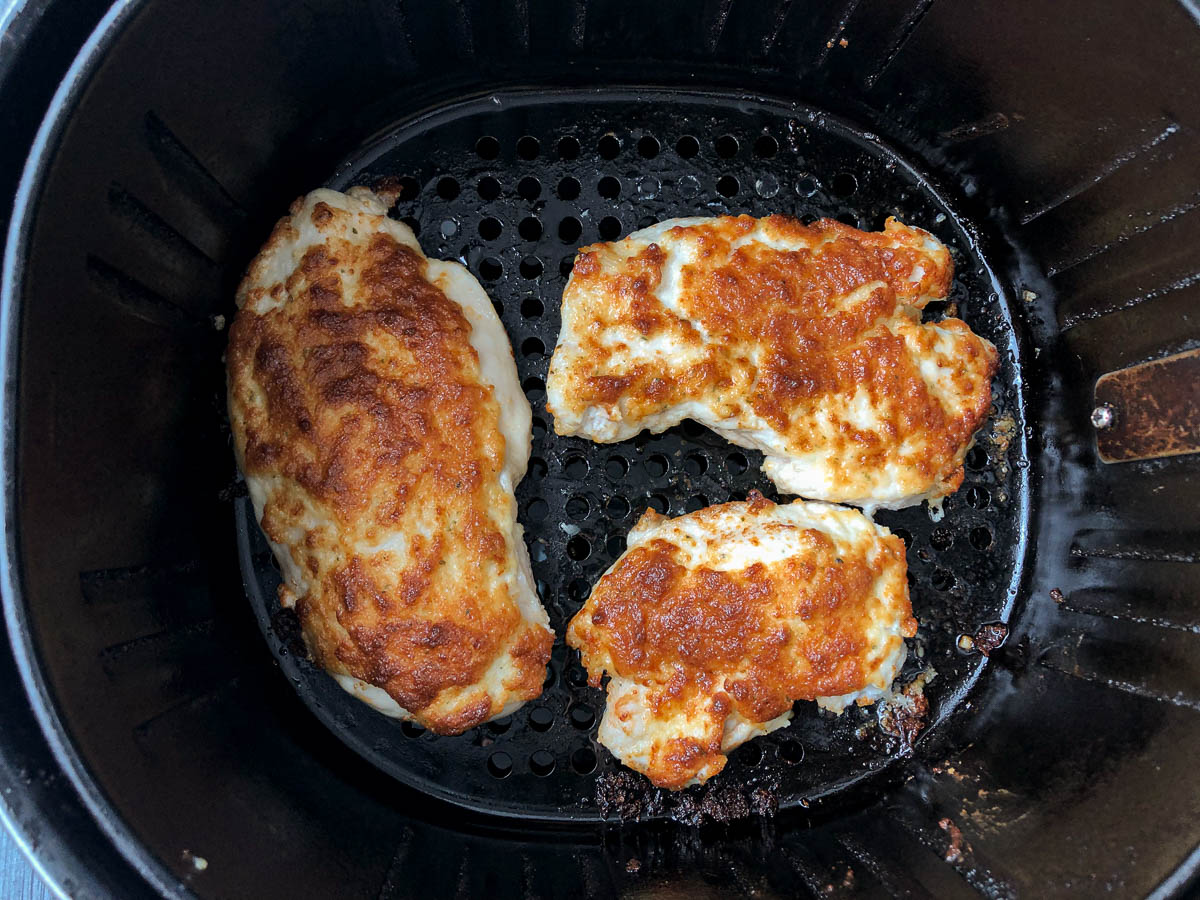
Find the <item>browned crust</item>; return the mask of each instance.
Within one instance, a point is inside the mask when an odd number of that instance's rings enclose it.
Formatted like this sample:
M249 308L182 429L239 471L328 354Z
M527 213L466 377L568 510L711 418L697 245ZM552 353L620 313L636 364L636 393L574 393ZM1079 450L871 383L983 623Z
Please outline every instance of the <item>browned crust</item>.
M602 579L568 629L568 644L579 649L594 687L606 671L649 687L651 713L657 717L695 708L708 696L715 719L706 741L676 737L652 760L650 776L660 786L681 787L707 765L724 766L721 744L724 719L734 710L750 722L764 723L786 712L795 701L840 696L864 689L872 673L867 627L880 615L874 589L877 578L885 578L884 600L900 620L903 635L917 634L905 578L905 546L897 536L873 536L849 547L839 546L820 530L803 531L804 552L769 565L757 563L737 571L717 571L708 567L686 568L677 546L655 538L628 550ZM775 504L756 493L748 509L750 515L769 515ZM698 515L713 514L722 507L711 507ZM874 544L880 549L872 560L869 551Z
M427 727L443 733L458 733L498 713L505 700L532 698L540 693L553 635L524 621L501 575L515 565L511 540L494 514L511 503L498 482L506 451L492 388L481 381L478 357L469 342L470 326L459 307L426 279L425 259L383 232L348 241L338 220L349 213L317 202L310 219L327 239L306 251L284 286L288 302L262 315L242 308L231 329L228 357L231 415L246 475L281 476L286 484L263 509L262 526L272 540L287 547L309 578L311 590L296 603L308 646L322 667L378 685ZM266 253L295 239L297 224L285 218L276 228L240 291L244 307L271 291L262 287ZM505 698L471 690L493 662L511 649L514 668ZM399 533L410 543L407 566L385 550L365 555L361 550ZM356 297L343 297L342 272L359 278ZM420 535L421 522L432 528L433 539Z
M825 452L847 475L900 462L944 495L961 484L963 454L991 406L990 381L997 368L996 349L955 318L937 324L961 337L960 367L951 376L961 410L947 411L921 375L918 364L937 342L934 328L920 325L918 308L930 297L945 297L953 277L949 253L932 254L924 247L925 234L889 219L883 232L868 233L825 219L808 226L786 216L768 216L762 224L776 239L799 241L813 248L785 251L755 241L733 250L733 242L755 229L755 219L740 215L672 229L666 234L699 243L698 259L680 271L678 315L657 299L666 253L654 243L629 258L615 256L612 243L581 249L563 305L579 305L578 347L563 370L565 400L575 412L594 406L620 410L619 418L637 421L689 401L702 401L722 417L758 416L783 437L789 453ZM698 354L699 362L669 366L643 364L621 369L629 348L601 341L617 325L643 336L666 336L680 350ZM873 428L862 428L841 417L832 435L814 425L819 411L832 412L865 388L874 416ZM846 304L849 293L876 284L862 302ZM901 458L900 447L916 436L915 449ZM903 335L916 331L917 350L907 345Z

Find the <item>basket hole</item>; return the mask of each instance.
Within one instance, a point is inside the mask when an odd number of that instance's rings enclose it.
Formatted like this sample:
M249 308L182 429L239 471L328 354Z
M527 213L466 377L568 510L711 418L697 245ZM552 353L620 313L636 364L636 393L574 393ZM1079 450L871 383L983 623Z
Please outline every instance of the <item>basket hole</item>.
M568 711L568 716L571 723L574 727L581 729L588 729L595 723L595 714L591 707L582 703L572 704Z
M690 495L686 501L684 507L684 511L689 513L698 511L708 505L708 501L704 495Z
M719 193L726 197L733 197L738 193L739 185L737 178L731 175L723 175L717 182L717 189Z
M615 560L626 550L626 539L624 535L618 534L612 534L607 537L605 545L606 550L609 556Z
M569 277L573 270L574 260L574 256L569 256L564 258L560 261L559 268L561 276L565 278Z
M573 769L577 774L584 775L588 775L595 771L598 761L596 753L590 748L584 747L576 750L571 757L571 764Z
M533 774L539 777L545 777L551 775L555 768L555 758L549 751L543 750L537 750L530 756L529 763L530 769Z
M686 159L692 158L698 155L700 148L698 140L694 137L689 135L685 135L679 139L676 145L676 151L679 156Z
M777 154L779 145L777 140L771 135L764 134L757 138L754 145L754 155L761 158L772 158Z
M588 596L590 592L590 585L585 579L577 578L570 582L567 589L568 597L573 601L577 603L583 602Z
M531 201L537 199L541 192L541 183L536 177L528 176L521 179L517 187L518 195L524 199Z
M686 473L694 477L702 476L708 468L708 460L704 455L697 453L693 453L685 457L683 465Z
M531 216L522 220L519 224L518 231L522 239L529 241L536 241L541 237L543 228L540 220L537 217Z
M613 479L620 479L626 476L629 470L629 462L620 456L615 455L609 457L605 464L605 470L607 475Z
M954 539L954 535L949 529L943 528L939 528L934 530L930 538L931 545L937 550L942 551L947 550L953 545Z
M740 475L746 471L748 467L748 461L743 453L735 451L726 456L725 462L727 471L734 476Z
M566 677L568 683L575 687L582 687L588 684L588 676L585 670L579 665L573 665L567 670Z
M475 148L476 154L481 158L487 160L492 160L498 157L500 149L499 141L494 136L483 136L476 141Z
M987 507L990 503L990 492L985 488L978 485L974 485L967 490L967 500L970 505L977 509L982 509Z
M911 545L913 538L911 533L905 529L901 528L891 529L893 534L901 539L905 543L906 548Z
M578 495L573 495L567 501L565 508L567 514L570 518L577 519L583 519L587 517L590 512L590 504L586 497Z
M520 158L526 160L532 160L537 157L540 149L540 144L536 137L527 135L520 138L517 142L517 153Z
M529 504L527 508L527 516L529 520L537 522L542 521L546 518L549 512L548 504L543 500L539 498L535 498Z
M956 579L953 573L946 569L939 567L934 570L931 579L931 583L934 588L939 591L949 591L956 585Z
M611 160L616 158L620 152L621 144L618 138L614 135L610 133L603 136L598 143L598 150L601 157L607 160Z
M978 526L971 529L969 533L969 543L976 549L982 551L989 549L992 546L993 538L991 530L985 526Z
M418 238L421 233L421 226L416 217L409 215L401 218L400 221L409 227L412 231L414 236Z
M554 717L550 710L543 707L536 707L530 711L528 719L530 725L535 731L542 732L549 730L553 723Z
M522 381L522 386L527 396L531 399L545 392L545 382L539 377L535 376L531 376Z
M642 158L649 159L655 158L660 152L660 142L652 135L647 134L640 138L637 145L637 149L639 154Z
M512 722L512 715L507 715L503 717L487 723L487 728L492 732L496 734L502 734L506 732L510 729Z
M494 257L486 257L479 264L479 271L480 275L484 280L493 281L501 277L503 273L503 266L500 260Z
M620 235L622 228L620 220L615 217L609 216L601 219L598 228L600 238L605 241L610 241L614 240Z
M680 427L684 436L692 439L696 439L703 435L706 431L704 426L692 419L685 419Z
M797 194L803 197L812 197L819 191L820 185L816 178L810 175L806 175L799 178L796 182L796 190Z
M562 179L557 186L556 191L561 200L571 201L579 197L581 189L580 183L577 179L568 176Z
M590 468L589 464L585 457L576 455L567 458L564 462L564 471L567 477L576 480L580 480L586 477Z
M452 177L447 176L440 179L437 184L436 190L439 197L445 200L453 200L458 197L460 190L460 186L457 180Z
M852 173L846 172L842 172L836 174L832 180L831 185L832 192L839 197L848 197L854 194L858 188L858 180Z
M734 157L737 153L740 145L734 135L726 134L717 138L715 142L715 147L717 154L720 158L727 159Z
M660 514L665 515L669 509L669 503L668 498L660 494L652 494L647 497L647 502L648 506Z
M416 179L410 176L403 176L398 181L399 193L397 199L400 201L410 201L416 198L419 193L419 184Z
M597 190L601 197L608 199L614 199L619 196L621 188L621 183L616 177L610 176L606 176L601 178L597 185Z
M755 190L763 198L772 198L778 194L780 186L777 177L770 173L765 173L755 181Z
M539 338L534 336L524 340L521 345L521 352L524 357L531 358L539 358L545 355L545 343Z
M570 244L576 242L579 238L582 232L582 224L576 217L567 217L560 221L558 228L559 237L562 242Z
M582 561L587 559L591 554L591 547L590 543L586 537L582 535L576 535L569 540L567 544L567 553L569 558L576 561Z
M519 268L522 277L529 279L535 279L541 275L543 271L543 263L538 257L528 257L521 261Z
M493 299L492 304L497 316L499 317L503 315L504 308L502 302L497 299Z
M530 459L528 470L529 477L536 479L542 479L546 477L548 470L547 463L540 457L535 456Z
M560 158L566 160L573 160L578 157L581 147L579 140L575 136L568 135L562 137L557 144L557 153Z
M447 219L442 221L440 228L440 232L443 238L449 238L458 232L458 223L451 219Z
M780 745L779 752L780 757L786 762L793 764L797 764L803 761L805 754L805 749L802 743L795 741L785 741Z
M499 181L492 177L488 176L481 179L477 184L476 189L479 196L486 202L490 202L496 199L499 195L501 191L501 185Z
M678 182L678 190L681 197L685 199L691 199L698 195L701 189L701 183L694 175L685 175L680 178Z
M546 677L543 684L543 691L549 690L553 686L557 679L556 673L553 666L548 665ZM545 592L539 590L539 596L546 596Z
M539 298L530 296L522 300L520 309L522 317L528 319L539 318L544 312L544 306L542 302Z
M625 498L618 495L610 498L606 506L607 513L613 518L618 520L624 518L629 512L631 507L629 503Z
M502 779L507 777L512 773L513 763L511 756L507 753L503 751L495 751L488 759L487 767L490 774L497 779Z
M647 472L652 478L656 478L661 477L666 474L669 468L669 462L666 457L656 454L649 457L644 464Z
M487 217L480 221L478 228L478 232L483 239L489 241L497 239L502 232L503 228L502 222L498 219L494 217Z
M967 467L975 471L980 471L984 469L988 466L989 460L987 453L982 447L975 446L968 451L965 458L965 463Z
M425 727L418 722L406 722L400 726L400 730L403 731L406 737L414 738L418 738L425 733Z

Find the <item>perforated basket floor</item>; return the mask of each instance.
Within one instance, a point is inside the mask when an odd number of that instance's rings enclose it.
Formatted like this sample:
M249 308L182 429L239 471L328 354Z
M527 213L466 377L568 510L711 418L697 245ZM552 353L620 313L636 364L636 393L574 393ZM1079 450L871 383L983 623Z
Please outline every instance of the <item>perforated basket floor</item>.
M245 498L237 506L239 541L247 588L272 652L312 711L358 753L401 781L449 802L500 816L583 823L626 816L665 817L815 805L900 774L898 764L911 750L879 726L875 709L852 709L839 717L799 703L791 726L735 750L725 771L703 787L668 796L637 776L615 776L621 768L594 739L604 701L562 639L564 628L598 578L623 550L626 531L647 506L672 515L745 496L752 487L779 498L760 471L761 455L732 446L694 422L611 446L555 436L545 406L544 378L559 328L559 300L577 248L676 216L785 213L808 221L826 215L865 229L880 229L888 214L931 231L952 249L957 272L950 298L962 318L1001 349L992 416L969 455L966 482L944 505L944 519L935 523L925 506L876 515L906 540L913 607L920 624L902 680L931 665L938 675L926 686L930 724L915 745L953 739L953 721L969 713L969 692L986 664L982 654L959 649L959 636L1007 619L1018 578L1028 509L1026 471L1008 461L1024 458L1024 417L1019 398L1019 355L1009 299L954 212L920 174L873 139L815 110L732 96L642 92L507 94L462 103L403 124L346 162L328 184L339 189L398 178L402 195L391 213L411 224L428 256L463 261L489 292L511 338L522 383L533 410L533 450L528 475L516 491L539 591L557 635L544 693L512 716L454 737L440 737L377 714L345 693L305 659L294 616L277 609L279 575Z

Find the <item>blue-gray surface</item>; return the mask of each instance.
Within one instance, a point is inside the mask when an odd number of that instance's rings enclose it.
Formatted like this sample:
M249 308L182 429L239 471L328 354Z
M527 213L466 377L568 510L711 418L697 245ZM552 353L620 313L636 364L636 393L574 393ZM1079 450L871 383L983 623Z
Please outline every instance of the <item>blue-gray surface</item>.
M51 900L54 895L45 885L30 865L5 828L0 824L0 898L7 900Z

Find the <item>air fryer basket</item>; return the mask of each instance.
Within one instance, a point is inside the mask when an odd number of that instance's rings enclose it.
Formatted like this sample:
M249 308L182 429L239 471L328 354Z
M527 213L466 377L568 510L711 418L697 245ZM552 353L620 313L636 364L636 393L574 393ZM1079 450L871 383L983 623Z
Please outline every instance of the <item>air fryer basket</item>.
M613 2L178 4L141 0L108 11L51 103L15 201L5 263L7 547L5 610L13 657L0 660L4 805L59 879L85 895L309 896L717 894L919 896L1173 895L1183 890L1200 862L1200 679L1196 549L1200 544L1200 457L1170 454L1195 446L1193 355L1159 367L1127 368L1198 347L1200 35L1188 7L1164 0L1142 7L984 2L627 4ZM506 720L446 739L380 717L349 700L299 654L294 622L274 607L275 574L234 471L223 407L223 329L241 271L288 200L312 187L386 183L400 191L393 214L413 223L430 255L464 260L500 309L535 416L534 462L518 494L542 597L560 627L616 553L633 518L648 504L674 513L767 487L754 457L691 425L604 448L551 434L543 382L573 248L674 215L781 212L878 228L887 214L930 229L955 250L957 311L1002 349L994 410L940 523L918 508L878 516L906 536L919 637L906 676L932 664L929 724L913 743L886 732L868 709L837 718L801 707L793 727L736 751L726 772L703 789L671 797L620 771L593 738L603 700L559 641L543 697ZM31 27L4 77L35 71L38 29ZM987 656L958 640L990 624L1007 639ZM61 4L43 27L63 28Z

